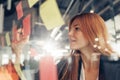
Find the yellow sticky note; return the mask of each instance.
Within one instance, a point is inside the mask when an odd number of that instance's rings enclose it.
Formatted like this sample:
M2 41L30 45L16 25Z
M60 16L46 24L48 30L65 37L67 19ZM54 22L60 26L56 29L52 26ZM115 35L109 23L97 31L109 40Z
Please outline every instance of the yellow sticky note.
M40 6L39 11L41 18L43 22L48 30L52 29L56 27L62 26L64 24L64 20L63 20L58 7L56 1L57 0L48 0L46 1Z
M28 3L30 8L40 0L28 0Z
M20 64L16 63L14 66L15 69L21 80L27 80L22 71L20 67ZM17 65L16 66L16 64L17 64Z
M6 40L7 46L11 45L9 32L7 32L5 36Z

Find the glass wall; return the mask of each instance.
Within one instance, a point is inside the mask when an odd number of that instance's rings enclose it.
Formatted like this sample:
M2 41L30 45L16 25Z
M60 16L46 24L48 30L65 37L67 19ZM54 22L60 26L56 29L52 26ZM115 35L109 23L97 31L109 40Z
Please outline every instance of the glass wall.
M10 80L19 80L19 78L22 80L39 80L40 72L39 67L40 69L40 62L45 62L47 63L41 67L49 68L45 66L48 62L51 67L51 64L55 74L56 74L56 66L52 66L59 63L60 59L64 57L65 58L67 57L70 62L72 58L68 58L68 55L69 55L71 50L69 46L69 42L68 35L69 30L68 27L69 21L74 15L82 13L96 13L100 15L105 21L109 33L110 39L110 43L115 51L116 51L117 55L120 56L120 22L120 0L0 0L0 79L5 80L9 79ZM115 80L120 80L119 76L118 78L118 73L120 73L120 62L118 58L118 62L116 62L118 65L114 67L117 72L116 75L117 76ZM20 42L21 40L27 38L25 45L24 42L19 44L24 44L21 46L17 46L16 44ZM18 52L19 53L15 54L16 53L14 49L11 48L14 47ZM47 56L44 55L49 54L53 57L49 56L45 57ZM43 68L43 71L47 69ZM3 74L3 71L5 71L5 74ZM8 75L5 78L4 75Z

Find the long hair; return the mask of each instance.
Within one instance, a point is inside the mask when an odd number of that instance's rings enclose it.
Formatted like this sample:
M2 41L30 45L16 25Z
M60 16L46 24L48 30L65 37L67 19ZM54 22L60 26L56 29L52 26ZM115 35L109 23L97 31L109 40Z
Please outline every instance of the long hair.
M101 53L105 55L111 55L109 54L113 53L113 51L111 47L108 42L109 40L109 38L107 28L103 19L98 14L94 13L82 13L84 14L77 15L72 18L70 22L69 27L71 27L71 25L74 20L78 20L79 23L77 23L81 26L80 28L83 34L89 42L89 43L93 48L95 51ZM98 41L95 41L95 39L98 39ZM97 46L94 46L95 45Z
M107 28L103 19L101 18L103 17L101 17L95 13L85 13L81 14L74 16L71 20L69 24L69 29L70 29L72 24L74 20L76 20L80 23L77 23L81 26L80 28L83 33L83 34L89 42L89 43L94 51L98 53L101 53L105 55L111 55L109 54L113 53L113 51L111 47L108 43L109 36L108 35ZM67 70L66 68L66 72L68 73L64 74L64 78L61 80L78 80L78 68L80 56L79 58L78 55L76 57L76 50L74 54L72 54L72 62L70 66L71 66L71 70ZM98 39L97 41L94 39ZM95 45L97 46L94 46ZM80 51L79 52L80 54Z
M74 53L73 50L71 54L71 59L72 59L71 63L67 62L66 65L63 70L62 77L59 78L59 80L78 80L78 68L79 64L78 61L80 60L80 56L78 52L77 54L77 49ZM61 76L61 75L60 74L60 76Z

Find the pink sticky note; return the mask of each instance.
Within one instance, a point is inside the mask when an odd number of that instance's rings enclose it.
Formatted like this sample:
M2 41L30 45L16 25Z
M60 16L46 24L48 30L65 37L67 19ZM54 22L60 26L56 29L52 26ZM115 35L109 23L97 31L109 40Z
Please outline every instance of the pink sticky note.
M30 35L31 31L31 26L30 25L31 19L31 15L29 14L24 18L23 23L23 28L24 36L26 36Z
M23 11L22 6L22 2L21 1L17 4L16 8L18 20L23 16Z
M40 59L40 80L58 80L57 75L57 69L54 61L52 56L48 55L45 56Z

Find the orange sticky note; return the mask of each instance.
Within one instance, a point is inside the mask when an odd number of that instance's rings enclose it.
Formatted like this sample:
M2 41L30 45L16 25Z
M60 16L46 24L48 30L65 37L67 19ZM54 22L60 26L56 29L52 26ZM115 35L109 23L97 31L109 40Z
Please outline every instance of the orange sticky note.
M23 16L23 11L22 6L22 2L21 1L17 4L16 8L18 20Z
M15 69L12 63L11 62L7 65L6 66L6 67L8 71L9 75L10 74L12 78L12 80L19 80L19 77L16 71L15 70Z
M1 68L0 66L0 80L12 80L11 76L10 75L6 69L6 68L3 67ZM3 69L2 69L3 68Z
M23 23L23 28L24 36L26 36L30 35L31 31L31 25L30 27L31 19L31 15L29 14L24 18Z
M53 57L49 55L47 55L43 57L40 59L40 80L58 80L57 75L57 70Z

